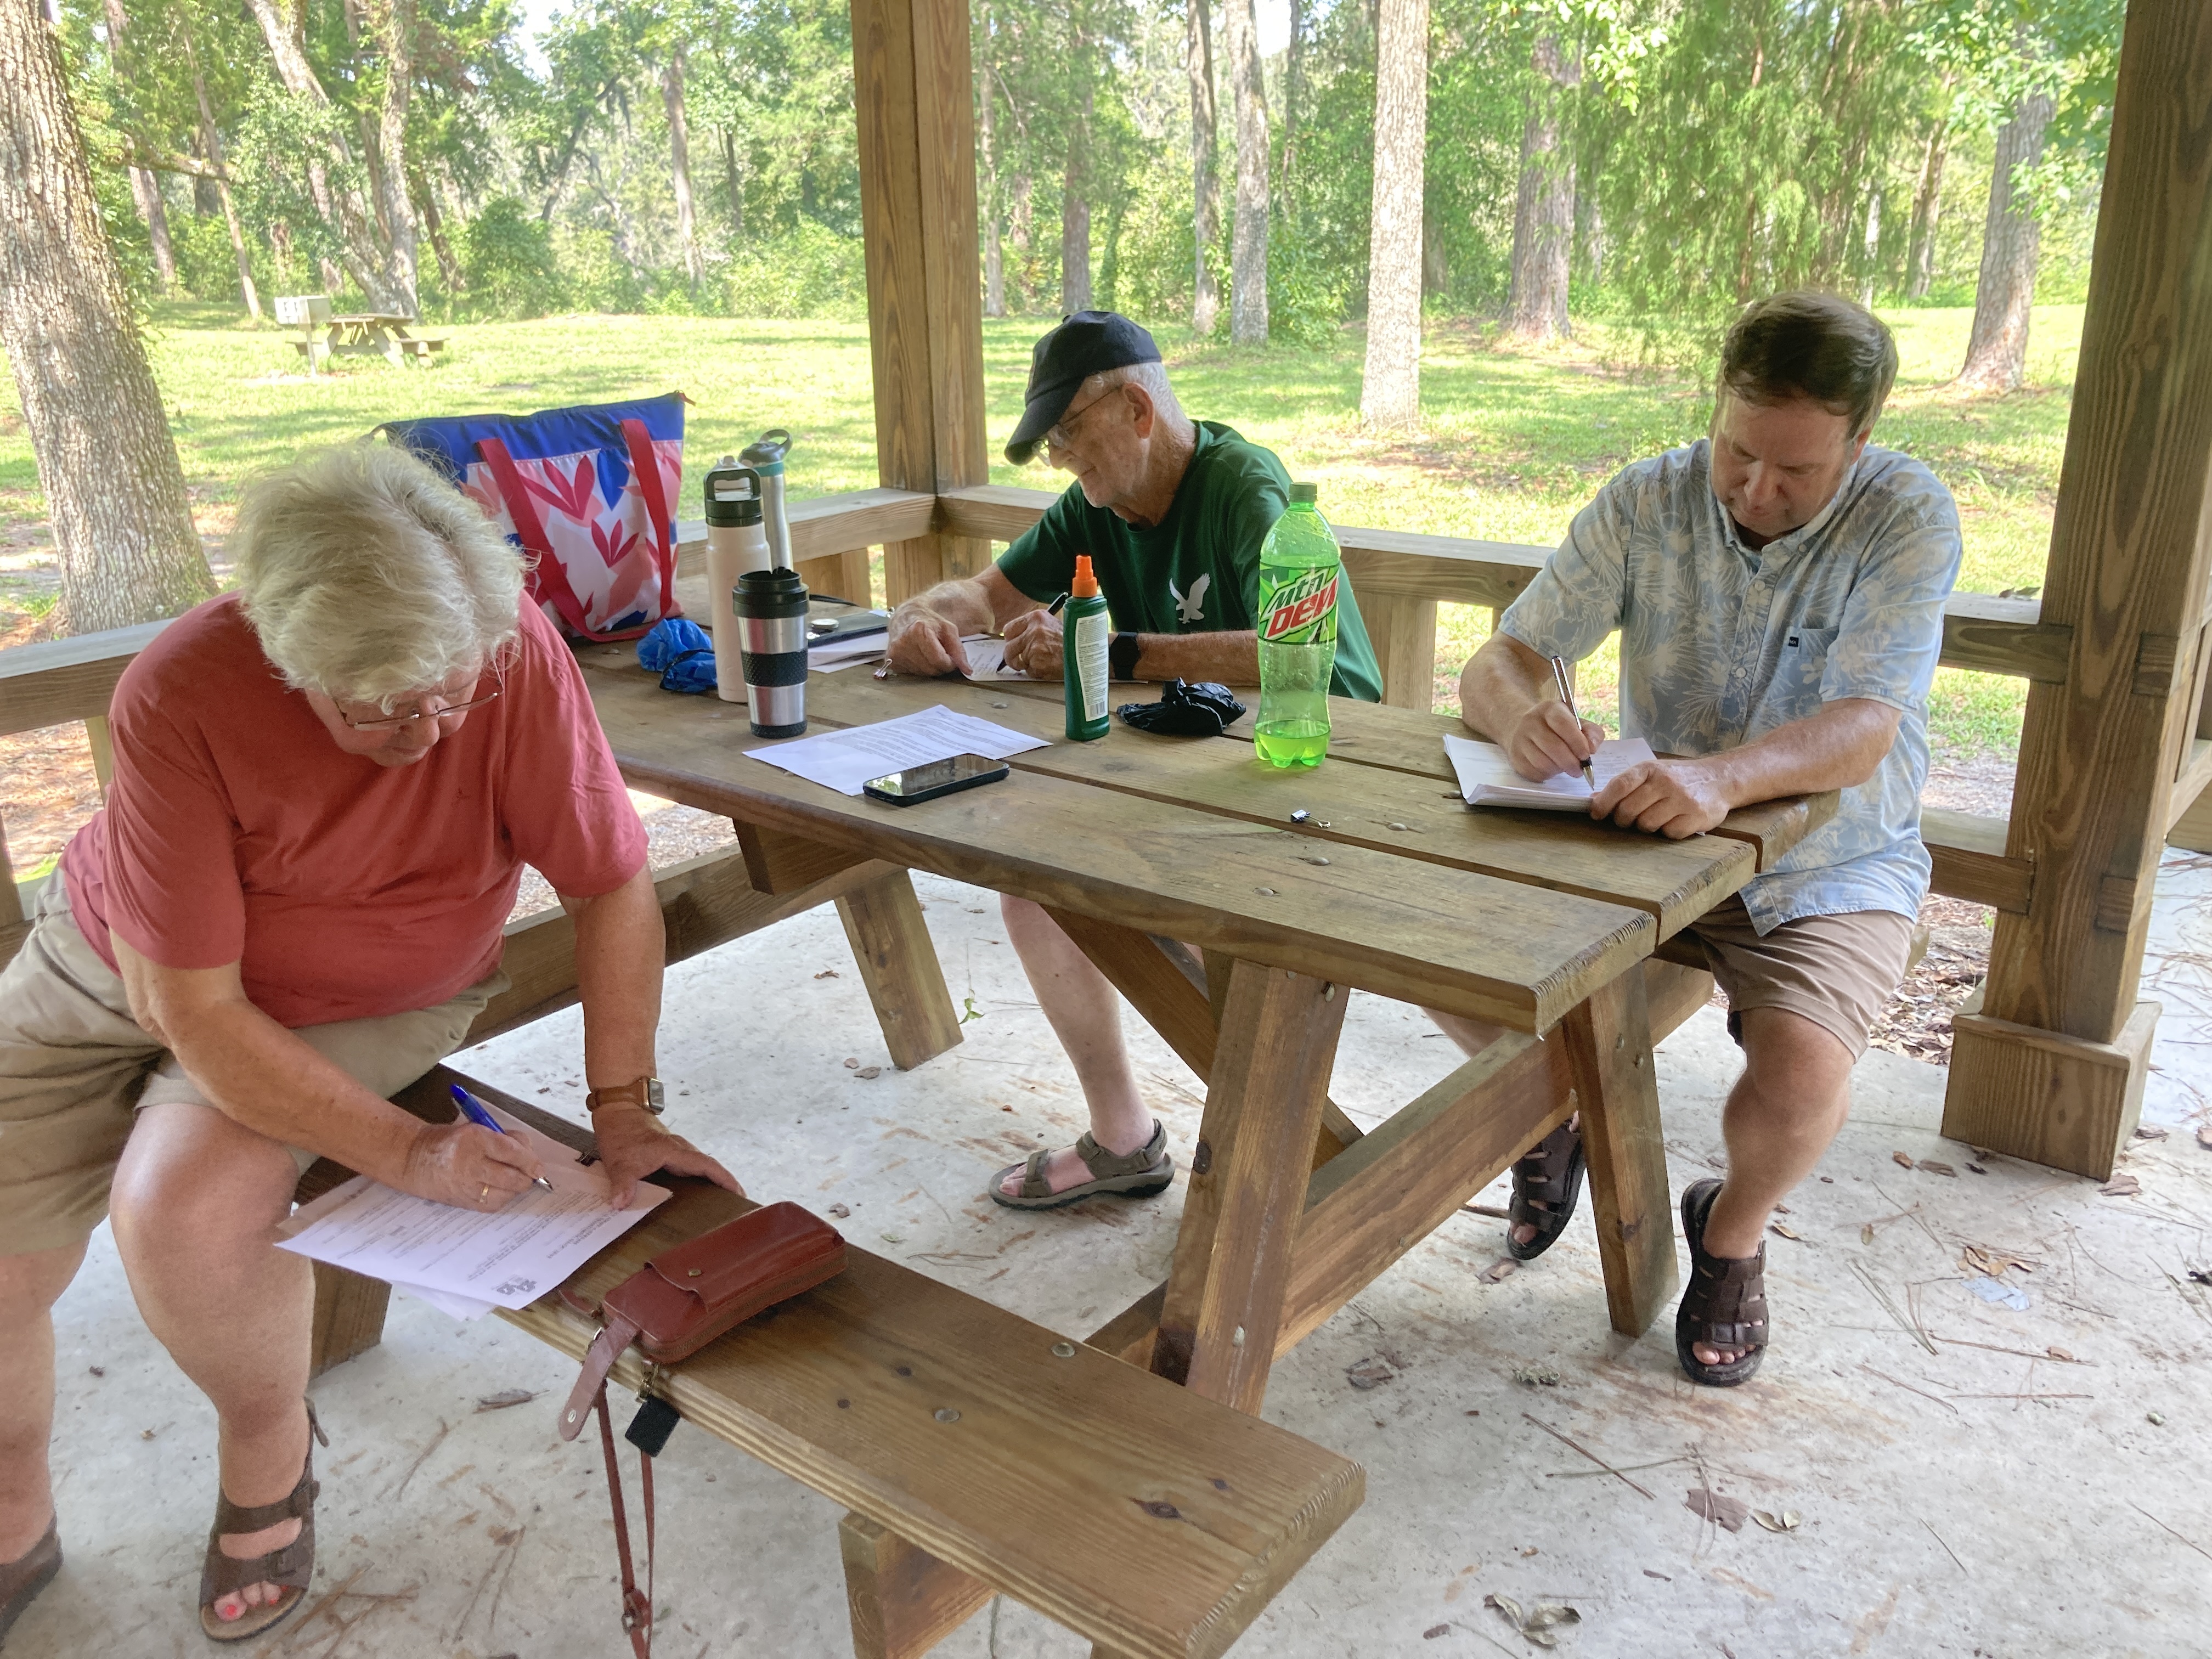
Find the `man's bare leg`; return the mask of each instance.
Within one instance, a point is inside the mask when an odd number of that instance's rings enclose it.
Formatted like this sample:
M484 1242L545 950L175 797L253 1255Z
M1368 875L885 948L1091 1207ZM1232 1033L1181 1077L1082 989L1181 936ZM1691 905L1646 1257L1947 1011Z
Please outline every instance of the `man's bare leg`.
M1102 1148L1115 1153L1131 1152L1146 1145L1152 1134L1154 1117L1139 1096L1121 1031L1119 999L1111 984L1042 907L1030 901L1003 895L1003 920L1042 1011L1075 1069L1091 1116L1091 1133ZM1054 1150L1045 1168L1053 1191L1060 1192L1092 1178L1072 1146ZM1022 1176L1018 1170L1000 1188L1009 1196L1018 1194Z
M1703 1241L1707 1254L1721 1259L1748 1257L1757 1254L1773 1207L1813 1170L1847 1118L1852 1055L1844 1042L1817 1023L1780 1008L1758 1007L1741 1012L1745 1068L1726 1099L1723 1125L1729 1163L1724 1182L1709 1212ZM1702 1364L1730 1364L1745 1351L1693 1345L1692 1351Z
M54 1514L49 1461L55 1394L55 1346L51 1310L82 1261L86 1247L80 1244L0 1258L0 1329L8 1334L0 1343L0 1563L16 1562L40 1541Z
M138 1306L152 1332L215 1407L220 1420L218 1463L222 1488L234 1504L249 1506L279 1501L293 1491L307 1454L308 1430L302 1403L308 1378L313 1315L313 1268L305 1258L274 1248L273 1228L288 1215L298 1172L289 1151L207 1106L167 1102L142 1109L118 1170L111 1200L114 1231ZM224 1535L224 1553L246 1559L283 1547L296 1537L301 1522L289 1519L256 1533ZM217 1601L218 1617L280 1598L278 1587L258 1583Z

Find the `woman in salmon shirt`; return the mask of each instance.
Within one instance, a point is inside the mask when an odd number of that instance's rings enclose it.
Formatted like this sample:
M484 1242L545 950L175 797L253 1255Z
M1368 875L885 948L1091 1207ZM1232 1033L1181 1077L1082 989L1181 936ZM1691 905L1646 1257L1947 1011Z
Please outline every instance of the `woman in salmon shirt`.
M526 863L545 876L574 919L592 1121L618 1195L659 1167L736 1184L719 1164L662 1127L653 1054L665 942L641 831L567 646L524 593L521 556L471 501L404 451L367 444L327 451L250 489L234 537L240 587L179 617L125 672L110 709L114 765L104 808L70 844L20 951L0 974L0 1635L58 1568L61 1551L46 1464L54 1399L52 1307L106 1213L147 1323L218 1412L220 1498L198 1597L202 1627L219 1642L256 1637L297 1606L313 1571L311 1414L304 1407L313 1300L309 1262L273 1245L301 1172L320 1155L414 1195L482 1212L502 1207L539 1172L522 1143L464 1123L429 1127L386 1100L463 1042L474 1018L501 988L501 932Z

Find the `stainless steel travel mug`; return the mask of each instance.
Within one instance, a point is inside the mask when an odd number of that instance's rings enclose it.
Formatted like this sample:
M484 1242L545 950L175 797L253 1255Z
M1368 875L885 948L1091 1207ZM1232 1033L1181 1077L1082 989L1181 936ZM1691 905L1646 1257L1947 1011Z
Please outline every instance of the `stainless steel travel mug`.
M742 666L754 735L767 738L792 738L805 732L805 686L808 669L807 630L808 591L793 570L772 568L742 573L735 585L734 603Z

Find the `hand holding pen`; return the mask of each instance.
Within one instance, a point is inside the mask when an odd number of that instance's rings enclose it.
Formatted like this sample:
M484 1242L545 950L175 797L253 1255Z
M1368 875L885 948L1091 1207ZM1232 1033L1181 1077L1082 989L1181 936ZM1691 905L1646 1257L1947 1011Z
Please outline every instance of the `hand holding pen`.
M1577 712L1566 663L1563 658L1553 656L1549 659L1554 676L1555 684L1561 702L1579 726L1581 723ZM1580 761L1580 768L1593 793L1597 790L1590 759L1583 757Z
M453 1085L449 1091L462 1115L471 1122L496 1134L506 1136L508 1133L497 1121L484 1104L460 1085ZM556 1190L550 1180L541 1175L532 1178L531 1184L549 1193Z

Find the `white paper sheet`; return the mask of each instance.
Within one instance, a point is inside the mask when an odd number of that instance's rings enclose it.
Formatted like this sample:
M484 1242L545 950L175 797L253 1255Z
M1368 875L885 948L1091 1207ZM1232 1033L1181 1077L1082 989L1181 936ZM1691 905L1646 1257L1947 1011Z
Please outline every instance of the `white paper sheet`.
M896 771L965 753L977 753L1000 759L1050 744L1044 740L939 706L896 719L800 738L775 746L745 751L749 756L848 795L859 795L865 781Z
M1029 678L1023 670L1007 667L1005 659L1006 641L997 635L963 635L962 647L969 665L967 678L972 680L995 678L1022 679Z
M886 651L887 636L884 632L858 636L850 636L809 647L809 667L812 672L831 672L859 664L881 660Z
M1591 786L1577 770L1534 783L1518 775L1502 746L1447 733L1443 738L1467 804L1553 810L1587 810L1594 793ZM1600 745L1590 763L1600 792L1620 772L1635 764L1654 759L1654 752L1644 739L1609 739Z
M553 1289L671 1194L665 1188L641 1182L629 1209L613 1210L605 1169L580 1164L574 1152L495 1107L490 1109L504 1128L527 1142L544 1164L553 1193L533 1188L495 1215L467 1211L397 1192L360 1176L299 1210L279 1230L279 1247L389 1283L460 1318L475 1317L494 1307L518 1310Z

